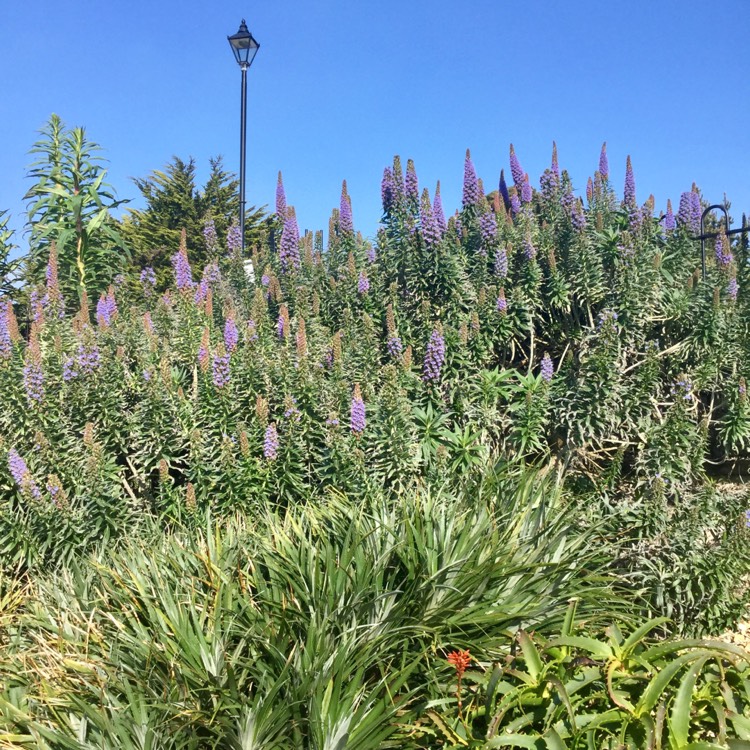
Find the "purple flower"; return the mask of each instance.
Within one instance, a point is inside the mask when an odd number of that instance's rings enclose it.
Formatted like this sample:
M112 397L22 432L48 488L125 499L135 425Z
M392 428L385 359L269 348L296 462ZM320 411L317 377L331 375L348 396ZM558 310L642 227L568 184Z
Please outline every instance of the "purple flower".
M738 296L739 288L738 283L736 277L732 277L729 281L727 288L727 294L732 301L736 302Z
M208 282L203 278L200 283L196 286L194 296L194 302L196 305L201 304L205 301L208 295L209 287Z
M359 384L356 384L355 386L350 409L350 428L353 433L358 436L362 434L366 427L366 411Z
M30 405L38 404L44 399L44 375L42 367L41 353L37 342L32 341L27 348L23 373L23 381L27 399Z
M464 208L478 203L480 198L478 181L474 166L472 162L469 149L467 149L465 159L462 204Z
M99 368L101 359L99 347L94 344L87 344L79 343L76 354L76 362L81 374L89 375Z
M510 165L512 177L515 185L519 190L522 187L525 174L516 155L513 144L510 144Z
M594 192L594 185L590 176L587 181L586 194L588 203L590 204L593 202Z
M277 321L277 334L280 339L284 338L286 334L286 325L284 316L280 314Z
M509 268L508 263L507 249L504 246L496 250L494 262L494 272L500 279L504 279L507 277Z
M64 381L68 382L78 376L78 371L75 369L76 365L74 357L67 357L63 364L63 377Z
M502 168L499 181L499 191L503 201L506 211L510 209L511 203L510 197L504 175L504 171Z
M224 342L227 352L231 353L236 349L239 339L239 333L235 321L233 317L228 317L225 322L224 331Z
M10 472L18 488L23 492L28 492L36 499L41 498L41 493L30 472L25 461L13 447L8 452L8 464Z
M507 306L508 308L507 300L503 291L501 289L501 292L497 299L496 304L496 311L504 315L507 311Z
M108 295L102 294L97 304L97 309L96 314L98 325L102 328L106 328L110 326L113 319L117 312L117 307L112 287L111 286Z
M172 261L177 289L181 291L192 289L194 285L192 274L192 270L188 259L186 250L182 247L179 252L172 257Z
M234 221L227 231L227 247L231 255L241 251L242 241L242 234L238 223Z
M682 226L688 226L694 231L696 230L692 225L691 208L692 210L692 192L688 191L682 193L680 199L678 210L677 219L678 224Z
M425 383L440 381L442 367L445 359L445 342L443 337L437 329L434 329L428 343L423 364L423 373L422 378Z
M8 320L8 306L10 302L6 304L0 304L0 359L6 359L10 358L12 351L12 342Z
M667 211L665 215L662 220L662 224L665 231L673 231L676 227L676 222L675 217L673 213L672 207L671 200L667 200Z
M617 327L618 315L616 311L609 309L603 309L600 313L597 319L597 330L601 330L610 328L616 329Z
M429 197L428 190L425 188L422 195L420 206L420 224L425 245L429 248L434 247L440 242L441 236L440 230L434 217Z
M207 250L210 255L216 255L218 251L218 238L215 225L213 218L208 218L204 224L202 232L204 240Z
M406 197L415 207L419 201L419 193L418 180L413 159L408 159L405 178L405 193Z
M524 254L527 260L532 261L536 256L537 251L532 242L530 235L527 234L524 240L523 244L524 250Z
M286 208L287 208L285 192L283 184L282 174L279 170L278 175L276 191L276 213L280 220L284 221L286 216Z
M358 281L358 293L361 295L365 295L369 292L370 284L367 276L364 271L360 271Z
M342 184L342 188L340 202L339 225L341 233L348 236L353 235L354 231L351 202L350 198L347 191L347 184L345 179Z
M264 440L264 457L268 460L274 460L277 458L279 445L279 439L276 427L274 423L268 425L265 431Z
M293 397L289 397L287 400L286 407L284 413L284 417L294 422L298 422L301 417L301 411L297 407L297 400Z
M626 170L624 190L624 197L623 202L626 207L633 209L637 208L635 184L635 181L630 154L629 156L628 154L626 162Z
M598 171L600 175L603 180L607 180L609 176L609 170L608 159L606 149L606 142L604 142L601 150L599 162L599 167Z
M370 244L367 248L366 255L369 264L373 264L376 262L377 258L375 247Z
M583 231L586 226L586 218L582 202L579 198L573 205L571 212L571 224L576 231Z
M682 398L682 400L687 401L692 400L692 383L684 377L683 377L675 381L670 391L671 394Z
M548 383L552 380L554 373L554 366L552 361L548 353L545 353L542 359L540 369L540 373L543 380Z
M745 511L745 524L747 528L750 528L750 509L749 509Z
M516 192L514 192L511 196L510 202L511 212L515 216L521 209L521 203Z
M288 272L299 269L300 265L299 244L299 232L295 213L293 208L289 207L287 210L287 215L284 225L280 242L280 258L282 270Z
M213 384L217 388L222 388L229 384L230 380L230 353L223 354L217 353L213 356L212 369Z
M495 215L490 211L483 213L479 218L480 232L483 246L487 247L493 242L497 235L497 225Z
M715 254L718 265L723 269L725 269L733 262L733 257L728 239L724 233L722 233L716 238L715 245Z
M402 341L399 336L395 335L391 335L388 339L387 344L387 348L388 352L391 357L396 358L402 353L403 349Z
M521 190L521 202L526 204L531 203L533 194L532 189L530 185L528 174L524 175L524 179Z
M438 181L436 188L435 195L433 200L432 211L435 222L441 238L443 237L446 231L447 227L445 216L442 204L440 189L440 181Z
M395 187L393 174L390 168L386 167L384 170L381 185L381 195L384 215L389 215L391 212L395 204Z
M695 187L691 190L690 199L690 221L692 230L696 233L700 230L702 211L700 196Z

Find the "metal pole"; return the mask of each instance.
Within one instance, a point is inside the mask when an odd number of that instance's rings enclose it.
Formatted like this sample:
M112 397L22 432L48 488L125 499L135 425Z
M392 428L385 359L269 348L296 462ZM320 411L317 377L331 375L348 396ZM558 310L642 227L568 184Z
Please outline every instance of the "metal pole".
M244 259L245 253L245 185L246 153L247 100L247 65L241 65L242 74L241 79L241 121L240 154L240 219L239 223L241 238L241 255Z

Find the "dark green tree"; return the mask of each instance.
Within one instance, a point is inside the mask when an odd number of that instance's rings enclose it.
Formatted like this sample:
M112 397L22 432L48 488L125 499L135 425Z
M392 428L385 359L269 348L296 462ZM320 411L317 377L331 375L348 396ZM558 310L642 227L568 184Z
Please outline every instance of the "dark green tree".
M203 231L208 221L213 220L218 240L218 253L226 251L227 232L239 213L239 185L235 174L225 171L221 156L210 159L211 172L202 190L196 186L196 165L192 157L185 161L176 156L161 170L156 170L145 178L134 178L135 183L146 203L145 209L131 209L123 224L123 230L134 250L133 261L137 268L149 265L155 269L161 286L169 273L171 257L178 251L182 229L186 231L188 251L191 262L199 268L206 264L217 251L206 242ZM246 215L246 238L249 247L260 230L260 225L265 217L264 210L251 207Z
M103 182L107 172L102 166L103 159L95 154L101 147L87 139L84 128L67 129L59 116L53 114L30 152L40 156L30 167L29 176L36 181L24 197L29 201L27 227L30 234L30 250L26 260L26 280L34 284L43 282L51 242L57 244L60 284L63 292L69 299L78 297L84 288L93 299L109 285L114 275L124 267L128 259L128 252L111 211L126 201L117 200L110 186Z

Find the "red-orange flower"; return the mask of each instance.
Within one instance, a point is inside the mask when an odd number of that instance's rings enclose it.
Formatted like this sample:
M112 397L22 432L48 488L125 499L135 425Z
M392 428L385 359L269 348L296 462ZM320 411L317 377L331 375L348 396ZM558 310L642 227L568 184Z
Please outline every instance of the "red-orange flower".
M472 659L469 650L462 650L452 652L447 655L447 661L453 665L456 671L457 676L460 681L464 673L470 664Z

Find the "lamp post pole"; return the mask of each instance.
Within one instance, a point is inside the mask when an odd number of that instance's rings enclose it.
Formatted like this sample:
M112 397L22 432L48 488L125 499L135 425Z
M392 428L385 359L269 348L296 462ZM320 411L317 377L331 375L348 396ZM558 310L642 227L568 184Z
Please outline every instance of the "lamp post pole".
M242 19L238 32L231 36L227 37L236 60L241 67L241 95L240 144L240 194L239 198L240 206L239 224L241 237L241 253L244 258L245 244L245 227L246 201L245 197L246 165L246 138L247 116L247 72L260 46L249 31L244 19Z
M241 240L241 257L245 258L245 231L246 199L245 195L246 173L246 139L247 117L247 70L249 66L246 64L241 64L241 83L240 152L240 214L239 221Z

